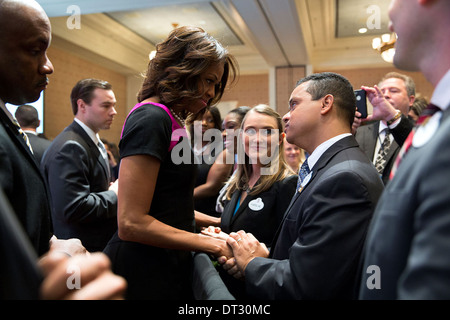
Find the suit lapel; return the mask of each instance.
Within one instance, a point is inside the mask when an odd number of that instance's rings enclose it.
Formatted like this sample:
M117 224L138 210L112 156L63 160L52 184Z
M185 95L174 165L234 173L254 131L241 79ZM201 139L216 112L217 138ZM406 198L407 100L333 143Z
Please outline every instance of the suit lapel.
M393 157L399 147L399 146L395 140L394 139L391 143L388 153L386 159L387 157L387 161Z
M370 133L367 141L366 141L369 153L369 160L370 158L371 162L375 155L375 149L378 137L379 137L379 131L380 121L378 121L372 125L371 124L368 128L369 132Z
M242 195L242 191L240 191L234 193L231 200L231 208L233 209L229 218L230 225L230 227L235 220L236 220L239 215L241 215L245 208L247 207L249 200L252 197L249 195L247 195L243 202L240 204L238 209L235 214L234 211L236 207L236 206L240 200L240 198Z
M231 225L232 220L234 211L239 197L240 192L237 192L237 191L233 193L229 202L226 206L232 209L230 210L225 210L223 211L221 219L222 219L222 223L226 225Z
M104 171L106 177L107 177L109 183L110 179L110 171L109 166L105 159L104 159L97 146L83 128L75 121L74 120L70 126L71 129L75 132L84 140L88 147L90 151L89 150L90 155L96 159L100 164Z
M305 186L301 190L301 192L297 192L293 197L289 206L285 212L282 220L274 237L272 248L274 248L277 240L281 231L284 221L293 207L297 201L303 201L299 199L305 191L314 184L315 180L317 176L321 171L331 160L335 155L344 150L350 148L357 147L358 149L359 145L353 136L348 136L338 141L328 148L321 156L311 170L312 174L311 178ZM270 256L272 256L272 249L270 252Z
M40 169L35 157L31 152L29 148L26 144L23 138L15 126L11 121L7 115L1 107L0 109L0 118L4 125L6 130L15 144L18 145L20 151L25 155L35 168L40 174Z

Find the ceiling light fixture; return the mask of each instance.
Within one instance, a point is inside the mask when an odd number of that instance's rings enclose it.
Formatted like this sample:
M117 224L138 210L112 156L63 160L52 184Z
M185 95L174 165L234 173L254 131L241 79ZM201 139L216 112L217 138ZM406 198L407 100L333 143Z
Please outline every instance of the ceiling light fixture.
M384 60L389 63L392 63L395 53L395 45L397 37L395 33L390 33L392 34L386 33L388 34L383 34L381 37L377 37L372 40L372 45L373 49L378 51L383 59Z

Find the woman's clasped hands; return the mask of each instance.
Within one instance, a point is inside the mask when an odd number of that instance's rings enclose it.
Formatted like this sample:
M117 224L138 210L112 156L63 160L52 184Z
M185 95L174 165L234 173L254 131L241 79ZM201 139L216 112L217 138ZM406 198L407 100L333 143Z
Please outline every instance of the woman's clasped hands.
M218 227L209 226L211 227L204 228L201 232L203 234L226 241L233 251L233 257L229 258L225 257L218 257L217 260L229 274L238 279L242 279L244 276L245 269L250 261L257 257L267 258L269 255L269 251L265 244L258 241L251 233L247 233L244 231L233 232L229 234L225 233Z

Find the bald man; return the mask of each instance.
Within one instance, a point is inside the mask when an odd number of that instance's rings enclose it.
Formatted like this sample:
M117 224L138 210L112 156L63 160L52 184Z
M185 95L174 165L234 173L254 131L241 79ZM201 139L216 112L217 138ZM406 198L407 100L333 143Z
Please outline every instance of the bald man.
M49 250L49 242L51 235L50 209L47 189L38 164L13 122L13 115L5 108L5 103L20 105L36 101L40 96L41 91L45 89L48 83L47 76L53 72L53 66L45 53L51 42L51 28L49 20L42 8L35 1L0 1L0 169L0 184L30 239L32 245L38 255L42 255Z
M4 190L6 200L2 199L2 203L9 202L15 214L19 224L25 231L24 243L30 243L36 255L41 257L40 264L43 278L39 289L34 287L21 276L26 269L23 261L18 259L19 252L11 252L8 239L0 243L0 284L0 299L67 298L96 298L103 299L120 297L125 287L123 279L112 274L109 268L109 261L103 253L89 256L79 254L69 260L66 256L86 251L80 241L62 240L52 240L50 203L46 186L38 164L14 122L14 118L6 108L5 103L20 105L36 101L49 82L47 76L53 72L53 66L47 56L47 52L51 39L51 27L47 15L36 1L0 0L0 188ZM74 292L68 288L66 280L69 275L64 268L71 261L85 271L80 274L81 289ZM90 283L91 291L83 290L86 283ZM0 229L0 239L3 235L4 229ZM11 213L0 211L3 216ZM82 293L90 293L94 295L87 296Z

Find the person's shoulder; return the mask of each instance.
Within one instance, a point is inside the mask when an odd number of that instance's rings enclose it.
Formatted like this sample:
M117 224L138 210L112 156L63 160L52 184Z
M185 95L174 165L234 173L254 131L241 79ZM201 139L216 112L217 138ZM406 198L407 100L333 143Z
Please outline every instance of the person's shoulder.
M372 121L368 122L363 125L362 125L357 129L356 134L356 138L359 134L367 132L374 130L374 128L378 126L379 122L379 120L375 121Z
M283 192L287 190L291 189L295 190L297 183L298 177L299 176L295 174L291 174L287 176L281 179L280 179L273 184L273 187L275 187Z
M289 175L279 181L282 184L291 184L295 182L296 184L298 177L298 175L296 174L289 174Z
M45 138L44 138L37 136L37 140L38 140L44 145L50 146L48 145L50 145L52 141Z
M68 126L54 138L51 147L55 148L68 142L69 141L84 141L85 137L83 136L88 136L86 132L84 130L80 125L76 123L73 123Z
M126 128L132 128L142 130L146 132L150 130L153 130L158 127L163 128L170 131L172 126L171 118L166 111L162 108L156 105L150 104L143 104L134 110L130 113L126 120Z
M170 117L166 110L159 106L154 104L148 103L141 105L131 112L132 113L128 116L131 118L135 118L137 120L143 117L149 118L160 121L162 119L170 120Z

